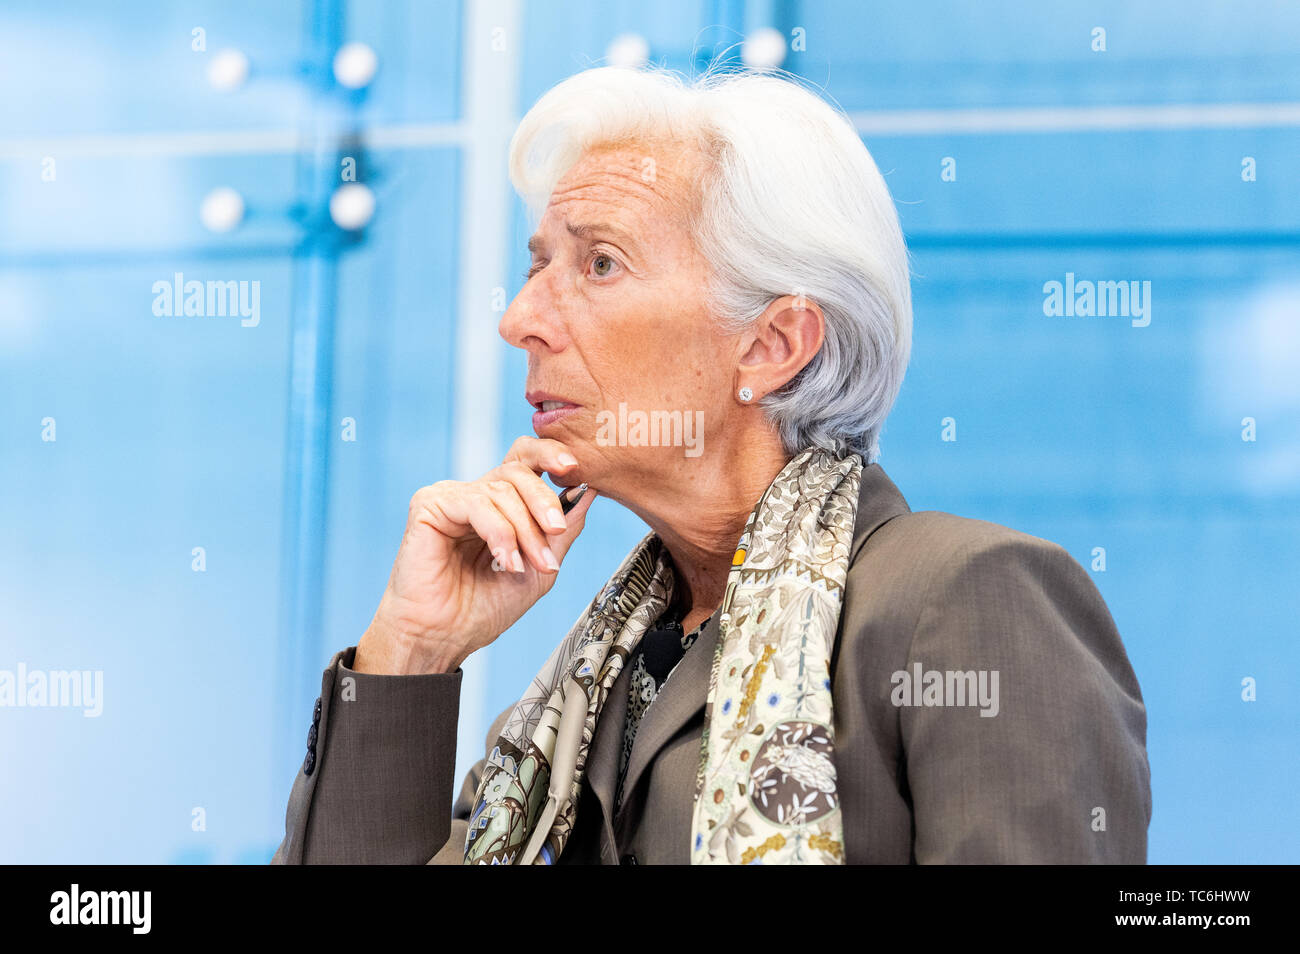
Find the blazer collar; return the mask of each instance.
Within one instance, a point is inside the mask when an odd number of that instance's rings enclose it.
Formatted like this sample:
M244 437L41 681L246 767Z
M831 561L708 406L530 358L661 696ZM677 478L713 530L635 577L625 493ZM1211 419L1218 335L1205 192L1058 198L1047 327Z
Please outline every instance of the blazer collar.
M646 767L682 727L704 709L719 632L719 614L715 613L675 668L642 718L629 760L624 787L625 798L629 796ZM630 681L630 667L624 666L603 707L588 755L587 780L603 807L608 839L613 840L614 805ZM853 562L869 536L892 517L911 511L904 498L877 462L864 467L849 563Z

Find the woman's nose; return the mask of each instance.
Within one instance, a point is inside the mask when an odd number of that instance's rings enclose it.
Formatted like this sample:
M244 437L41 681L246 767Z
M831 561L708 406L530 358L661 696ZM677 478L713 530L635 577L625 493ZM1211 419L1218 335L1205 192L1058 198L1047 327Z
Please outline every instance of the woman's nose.
M555 302L544 280L538 277L527 282L508 307L499 324L499 333L506 342L515 347L526 350L541 347L558 350L562 347L562 333Z

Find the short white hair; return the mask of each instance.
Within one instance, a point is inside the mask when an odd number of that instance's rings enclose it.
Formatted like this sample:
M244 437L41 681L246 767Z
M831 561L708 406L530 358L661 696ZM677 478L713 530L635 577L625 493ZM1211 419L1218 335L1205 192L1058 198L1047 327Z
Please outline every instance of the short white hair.
M698 146L709 165L698 186L698 215L692 217L695 246L713 269L706 304L725 329L738 333L755 320L778 296L802 295L823 309L826 336L818 353L798 375L760 401L790 456L811 446L878 459L881 428L897 397L910 356L911 304L908 257L894 204L878 168L846 114L780 71L709 69L693 80L660 66L635 69L600 67L577 73L548 90L523 117L509 145L510 180L535 215L541 215L558 181L587 151L598 147L682 141Z

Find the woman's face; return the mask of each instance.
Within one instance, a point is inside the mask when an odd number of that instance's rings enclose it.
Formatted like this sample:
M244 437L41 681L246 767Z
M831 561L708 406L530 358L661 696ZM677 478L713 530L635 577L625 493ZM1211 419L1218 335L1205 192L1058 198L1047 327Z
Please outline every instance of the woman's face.
M709 454L711 438L725 428L738 341L716 331L703 301L708 268L692 244L689 225L701 165L698 153L681 147L645 148L627 147L587 152L558 183L532 241L530 277L503 317L499 329L505 341L528 352L527 400L535 405L535 434L565 443L579 461L578 473L565 474L566 484L586 480L609 496L634 491L639 482L679 477ZM557 410L541 410L543 401L561 402Z

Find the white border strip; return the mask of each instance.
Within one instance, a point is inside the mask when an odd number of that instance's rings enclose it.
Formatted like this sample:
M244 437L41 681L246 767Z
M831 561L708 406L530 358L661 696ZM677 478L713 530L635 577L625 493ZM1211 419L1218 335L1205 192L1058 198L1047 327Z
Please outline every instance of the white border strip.
M1271 103L1175 104L1148 106L1045 107L944 110L861 111L848 114L861 134L875 135L997 134L1107 131L1282 127L1300 127L1300 102ZM138 133L83 136L61 136L0 139L0 160L37 160L46 156L65 158L169 158L191 156L290 154L307 148L294 130L235 130L224 132ZM475 139L474 118L471 114L466 122L384 125L359 128L358 132L364 144L373 148L400 149L468 145ZM511 53L484 54L490 67L507 67L510 77L517 76L517 66ZM489 82L497 82L497 70L486 67ZM517 0L495 0L505 6L517 6ZM470 103L482 97L481 93L469 92ZM512 111L509 126L518 122Z
M60 158L168 158L192 156L247 155L292 153L308 148L295 130L244 130L225 132L128 133L82 136L55 136L0 140L0 160L26 160L48 156Z
M42 157L107 159L126 158L162 159L230 155L275 155L292 154L314 148L294 130L234 130L225 132L130 133L108 135L35 137L0 140L0 160L38 160ZM358 128L358 135L365 145L372 148L401 149L464 145L470 138L467 124L449 123L392 125Z
M964 110L911 110L852 112L850 116L859 133L873 135L992 134L1084 132L1093 131L1203 129L1281 126L1288 127L1300 126L1300 102L1272 103L1178 104L1143 106L1049 107L968 109Z
M466 4L463 83L467 129L461 169L459 276L452 447L454 476L458 480L475 479L499 463L499 454L505 349L497 330L500 316L491 311L493 288L507 288L512 198L507 172L507 148L517 121L522 16L519 0L482 0ZM474 652L463 664L456 769L457 787L474 763L483 757L485 732L496 714L484 711L494 645ZM505 50L493 50L495 37L504 38Z

